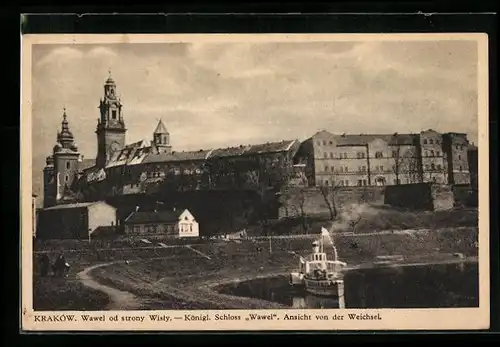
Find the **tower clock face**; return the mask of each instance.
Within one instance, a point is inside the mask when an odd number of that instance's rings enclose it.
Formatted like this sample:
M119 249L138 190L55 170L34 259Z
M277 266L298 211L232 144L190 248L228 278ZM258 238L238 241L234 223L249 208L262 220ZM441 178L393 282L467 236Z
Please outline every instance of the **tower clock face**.
M110 152L113 153L114 153L120 150L120 146L117 142L113 142L110 147Z

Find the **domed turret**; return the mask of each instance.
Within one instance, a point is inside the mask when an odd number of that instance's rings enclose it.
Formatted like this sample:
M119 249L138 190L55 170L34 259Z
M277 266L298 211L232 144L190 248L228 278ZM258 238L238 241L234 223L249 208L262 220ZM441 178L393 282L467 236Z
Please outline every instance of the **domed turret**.
M47 156L46 159L46 165L49 166L54 164L54 159L52 155L51 156Z
M63 148L61 144L58 142L53 148L53 152L58 152Z

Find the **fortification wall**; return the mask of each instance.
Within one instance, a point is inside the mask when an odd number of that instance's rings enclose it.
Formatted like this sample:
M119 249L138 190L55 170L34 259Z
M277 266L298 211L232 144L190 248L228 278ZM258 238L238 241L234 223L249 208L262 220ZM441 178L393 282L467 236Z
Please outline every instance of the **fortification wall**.
M375 205L380 205L384 204L384 192L386 187L380 187L371 186L367 187L340 187L336 188L328 187L324 187L321 189L317 187L301 188L290 188L282 193L280 199L279 218L283 218L304 215L324 215L330 213L329 205L333 206L332 201L334 201L336 209L341 209L343 206L355 203L359 204L364 203Z

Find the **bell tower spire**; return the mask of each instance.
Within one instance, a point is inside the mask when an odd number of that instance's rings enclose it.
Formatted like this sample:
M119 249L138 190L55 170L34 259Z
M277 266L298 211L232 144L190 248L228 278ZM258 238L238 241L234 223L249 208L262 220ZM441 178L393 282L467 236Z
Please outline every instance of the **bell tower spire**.
M97 166L104 167L107 161L112 157L113 153L121 149L125 146L126 127L123 117L123 106L120 99L117 95L117 91L116 84L111 75L111 69L108 69L108 77L104 84L104 94L99 103L100 116L98 120L96 132L98 143L98 151L96 161Z
M171 153L172 148L170 144L170 135L161 119L159 119L158 124L153 134L153 144L156 149L158 153Z

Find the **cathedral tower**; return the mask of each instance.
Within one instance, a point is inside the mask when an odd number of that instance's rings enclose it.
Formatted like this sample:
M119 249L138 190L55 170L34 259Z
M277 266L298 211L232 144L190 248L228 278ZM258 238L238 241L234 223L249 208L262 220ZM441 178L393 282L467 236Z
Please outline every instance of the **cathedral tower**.
M44 202L45 206L50 206L58 203L64 197L65 193L71 186L75 178L78 171L78 160L80 156L78 149L74 141L74 137L69 128L66 111L64 108L63 119L61 125L61 131L58 131L56 144L53 148L53 154L47 158L46 165L44 172Z
M96 165L99 167L104 167L113 153L124 148L125 142L126 130L122 112L122 104L119 97L117 95L116 84L110 74L104 85L104 98L101 98L99 106L100 114L98 121L96 133L97 135L98 150L96 160Z
M160 119L158 124L153 134L153 145L157 152L158 153L165 153L170 154L171 152L170 139L170 135L167 130L161 119Z

